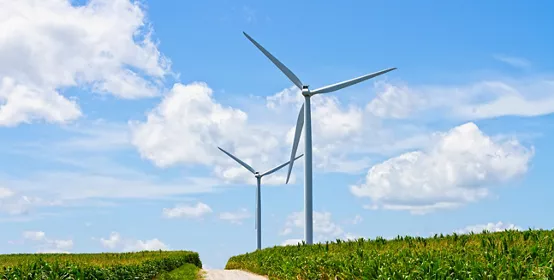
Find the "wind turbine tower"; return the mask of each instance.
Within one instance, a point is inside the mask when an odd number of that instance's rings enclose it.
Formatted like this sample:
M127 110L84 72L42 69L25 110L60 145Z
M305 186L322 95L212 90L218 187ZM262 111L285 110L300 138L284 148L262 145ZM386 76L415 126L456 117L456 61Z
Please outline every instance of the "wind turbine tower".
M311 109L310 99L313 95L333 92L356 84L394 70L397 68L390 68L377 72L365 75L352 79L326 86L311 91L308 85L302 83L298 77L290 70L256 41L246 33L242 32L246 37L250 41L284 74L301 90L301 93L304 97L304 104L300 112L296 127L293 145L291 153L291 161L288 170L286 183L288 183L293 164L293 160L295 156L302 128L305 122L304 132L305 152L304 192L305 214L305 242L308 244L313 244L313 226L312 167L312 142Z

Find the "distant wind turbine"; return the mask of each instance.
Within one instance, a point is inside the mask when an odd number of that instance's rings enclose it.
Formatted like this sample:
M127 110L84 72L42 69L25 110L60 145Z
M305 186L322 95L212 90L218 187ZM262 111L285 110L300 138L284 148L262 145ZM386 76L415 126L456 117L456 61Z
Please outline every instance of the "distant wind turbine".
M255 228L257 231L257 250L261 250L261 181L262 177L269 175L279 170L284 167L290 163L303 156L303 154L297 157L292 159L288 162L282 164L261 174L253 169L251 166L246 163L230 153L219 147L217 148L230 157L249 171L254 174L254 175L257 180L256 205L256 223Z
M305 242L308 244L313 244L313 224L312 169L312 142L310 98L314 95L324 93L330 93L348 87L394 70L397 68L390 68L377 72L365 75L352 79L326 86L310 91L308 85L303 84L297 76L269 52L245 32L242 32L246 37L250 41L278 68L300 89L304 99L304 104L302 107L297 121L293 145L291 153L291 164L289 165L286 183L288 183L293 164L293 159L297 150L302 128L305 122L304 142L305 146L305 177L304 181L305 215Z

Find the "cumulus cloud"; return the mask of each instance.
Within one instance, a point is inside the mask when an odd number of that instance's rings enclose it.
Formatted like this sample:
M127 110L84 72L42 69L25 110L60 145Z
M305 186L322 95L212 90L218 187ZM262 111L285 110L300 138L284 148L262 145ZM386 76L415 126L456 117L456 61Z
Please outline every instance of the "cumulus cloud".
M441 208L452 208L484 198L489 194L489 187L499 184L526 173L529 163L534 153L533 148L526 148L515 140L495 141L485 134L473 123L467 123L452 129L445 133L436 133L433 146L426 150L409 152L375 165L368 171L365 182L360 185L351 187L351 192L358 197L369 197L373 202L366 208L375 209L380 208L396 210L405 210L422 214Z
M346 240L354 240L359 238L358 235L346 232L338 224L333 221L331 213L314 211L313 216L314 226L313 224L314 238L314 242L319 243L327 241L332 241L337 239ZM304 212L294 212L288 216L286 221L285 226L281 232L281 235L289 235L304 229ZM302 242L304 239L294 238L289 238L280 243L282 246L295 245ZM360 222L362 217L356 216L353 222Z
M201 202L198 202L195 206L185 205L179 205L175 207L171 208L164 208L162 212L164 217L169 218L199 218L213 212L213 211L208 205Z
M47 238L45 232L41 231L24 231L22 234L24 240L30 241L34 243L38 247L37 252L40 253L70 253L67 251L72 249L74 244L72 239L66 239L68 240L60 239L53 239Z
M152 31L138 2L127 0L92 0L81 6L73 6L70 1L35 1L25 0L19 1L1 0L0 23L0 125L9 126L41 120L54 123L62 123L76 119L82 115L76 100L64 96L63 89L71 87L86 87L97 93L110 93L122 98L133 98L154 96L160 92L160 83L169 72L170 63L159 51L151 37Z
M263 172L286 161L286 154L279 152L285 147L280 145L278 138L279 132L269 127L261 127L248 123L248 116L244 111L222 105L212 98L213 91L204 83L192 83L187 85L176 84L158 105L147 114L146 122L134 121L130 123L132 134L132 142L143 157L148 159L158 166L165 167L177 164L200 164L213 167L216 175L225 180L246 182L250 184L255 184L251 174L245 169L217 149L218 145ZM264 179L265 184L281 184L286 180L281 175L273 174L269 177Z
M109 238L105 239L100 237L100 242L103 247L112 250L116 250L125 252L148 251L163 250L167 250L170 248L168 246L158 239L156 238L148 240L138 240L130 238L124 238L117 232L111 232Z
M317 95L311 98L312 114L312 131L327 141L340 140L347 138L360 133L363 123L363 112L362 108L353 104L345 108L337 98L333 96ZM304 101L300 91L295 87L291 87L266 98L266 107L280 112L294 108L297 114ZM287 141L291 145L294 135L294 124L287 133Z
M278 110L280 111L288 107L293 107L299 110L304 101L304 98L301 93L299 89L295 86L291 86L291 87L283 89L283 90L273 95L266 97L266 107L273 110Z
M377 93L376 97L367 104L365 109L370 113L378 117L385 118L401 119L405 118L427 106L426 101L420 97L418 93L405 85L395 85L383 82L382 83L376 83Z
M330 240L338 238L344 238L344 230L337 224L333 221L332 216L330 212L323 212L313 211L313 231L315 236L314 239L315 242L321 242L326 240ZM304 212L294 212L288 216L286 221L285 226L281 232L281 235L288 235L296 231L304 228Z
M462 234L471 233L471 232L476 233L480 233L484 231L485 230L489 232L497 232L507 230L522 230L522 228L513 224L504 224L504 223L500 221L496 223L494 223L490 222L486 224L482 224L472 225L466 227L462 229L455 230L456 233Z
M146 122L142 123L136 122L132 123L133 143L139 150L142 156L151 160L158 166L163 167L178 163L187 163L212 164L217 160L215 155L222 156L217 153L217 146L225 144L218 141L220 139L238 138L237 132L244 128L248 116L243 111L224 106L215 102L212 97L212 90L204 83L193 83L188 85L176 84L157 107L148 113Z
M251 217L251 215L248 211L247 209L243 208L237 211L233 212L224 212L220 213L219 218L222 220L224 220L234 224L242 224L242 221Z
M344 105L333 95L316 95L311 98L312 114L312 132L314 136L313 145L314 167L326 171L333 172L356 173L369 167L369 157L352 158L352 154L362 154L367 153L367 149L360 149L360 147L384 144L382 131L378 133L377 129L380 125L377 120L364 112L363 108L355 104ZM294 136L296 119L300 108L303 103L303 97L297 88L291 87L266 98L266 107L280 114L287 114L294 117L294 122L287 132L285 139L288 146L292 145ZM303 151L304 144L302 135L299 146L299 153Z
M274 167L288 160L298 111L302 103L302 97L297 89L289 88L266 98L265 104L271 110L243 110L224 105L213 98L213 91L207 84L196 82L186 85L177 83L173 87L157 106L148 112L144 121L137 120L130 122L132 142L142 156L160 167L174 166L179 164L202 165L212 168L214 175L228 182L239 182L254 185L255 181L250 173L218 150L218 145L261 172ZM382 125L380 120L365 111L362 106L351 104L343 104L334 96L315 95L312 99L313 132L314 136L314 167L320 170L331 172L358 173L367 169L371 164L370 154L386 152L400 148L411 147L424 141L414 141L397 131L393 134L391 129ZM265 185L283 184L285 177L284 171L263 179ZM294 165L301 169L303 161L301 160ZM297 154L303 153L303 144L301 143ZM290 182L295 182L294 172ZM256 104L256 108L263 104Z

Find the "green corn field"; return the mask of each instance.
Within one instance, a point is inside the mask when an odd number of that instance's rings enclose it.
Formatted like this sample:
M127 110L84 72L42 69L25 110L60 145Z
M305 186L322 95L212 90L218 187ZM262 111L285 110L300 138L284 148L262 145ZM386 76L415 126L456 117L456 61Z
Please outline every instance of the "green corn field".
M258 251L232 257L227 262L226 269L241 269L264 275L268 275L270 279L554 279L554 230L528 230L526 231L508 231L492 233L485 232L478 234L435 236L430 238L414 237L398 237L393 240L378 238L374 240L360 239L356 241L340 241L310 245L296 245L268 248Z
M159 275L173 270L186 264L192 264L199 268L203 267L197 252L186 251L143 251L145 252L127 253L76 254L22 254L0 255L0 279L18 280L51 279L81 279L85 280L98 279L153 279Z

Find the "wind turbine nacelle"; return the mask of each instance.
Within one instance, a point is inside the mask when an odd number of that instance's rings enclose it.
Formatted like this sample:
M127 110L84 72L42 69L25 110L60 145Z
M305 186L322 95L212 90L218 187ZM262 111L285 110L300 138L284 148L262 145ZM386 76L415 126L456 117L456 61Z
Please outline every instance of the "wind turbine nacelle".
M302 94L302 95L307 96L311 95L310 94L309 87L309 85L303 85L301 90Z

